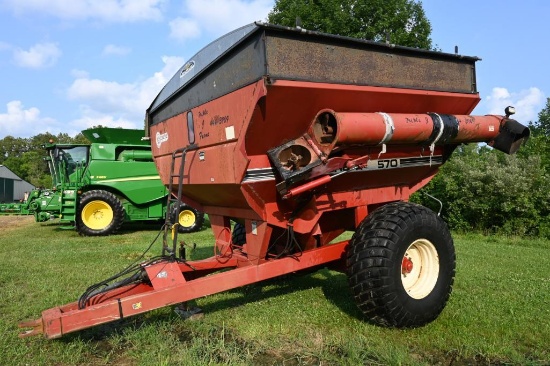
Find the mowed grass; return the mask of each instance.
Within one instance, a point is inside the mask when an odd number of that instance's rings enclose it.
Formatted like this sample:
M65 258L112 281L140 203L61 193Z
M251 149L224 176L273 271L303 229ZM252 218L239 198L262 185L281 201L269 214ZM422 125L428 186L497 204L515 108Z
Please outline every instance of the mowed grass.
M197 320L182 320L168 307L135 317L70 334L56 340L46 340L42 336L20 339L17 325L21 320L38 318L43 310L75 301L88 286L114 274L137 259L158 233L158 226L126 228L120 235L92 238L80 237L73 231L62 230L56 223L38 224L29 217L0 217L0 331L3 336L0 346L0 365L234 365L444 365L481 364L549 365L550 359L550 241L473 235L454 235L457 254L457 272L453 294L446 308L436 321L422 328L404 330L383 328L369 324L358 311L350 294L345 274L324 270L306 275L287 276L196 300L196 304L204 310L205 316ZM197 243L197 249L188 255L196 259L212 255L213 238L208 228L185 237L187 243ZM160 240L148 255L160 254Z

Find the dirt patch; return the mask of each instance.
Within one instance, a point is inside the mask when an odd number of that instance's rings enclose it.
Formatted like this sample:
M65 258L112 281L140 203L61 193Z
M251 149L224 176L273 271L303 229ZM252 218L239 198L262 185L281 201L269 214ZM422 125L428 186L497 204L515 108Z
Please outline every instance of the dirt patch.
M28 225L34 222L34 217L30 215L29 216L15 215L5 215L7 216L0 215L0 230L8 229L8 230Z

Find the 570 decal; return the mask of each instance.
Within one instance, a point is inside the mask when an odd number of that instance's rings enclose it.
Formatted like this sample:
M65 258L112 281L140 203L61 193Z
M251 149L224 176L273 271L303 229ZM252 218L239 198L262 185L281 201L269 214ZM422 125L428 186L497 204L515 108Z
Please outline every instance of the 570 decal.
M369 170L388 169L399 168L401 164L401 159L395 158L391 159L373 159L368 161L366 169Z
M377 168L380 169L397 168L400 166L400 162L399 159L379 159L381 160L377 160Z
M404 158L380 159L373 159L368 161L365 170L373 170L390 169L411 167L420 166L425 166L442 165L442 155L436 156L428 156L424 157Z

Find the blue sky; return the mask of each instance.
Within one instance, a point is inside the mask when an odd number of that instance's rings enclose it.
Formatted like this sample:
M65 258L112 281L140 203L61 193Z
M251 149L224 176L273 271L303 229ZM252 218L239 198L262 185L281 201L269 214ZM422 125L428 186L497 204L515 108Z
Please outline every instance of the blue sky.
M275 1L268 0L0 0L0 136L29 137L47 131L53 133L66 132L73 136L81 130L99 124L116 127L142 128L145 110L162 87L186 60L214 39L238 27L257 20L265 20ZM519 122L535 121L550 94L550 57L548 17L550 13L550 1L544 0L460 0L423 0L422 4L432 25L432 40L442 51L452 53L456 44L461 54L483 58L477 65L478 90L482 100L473 114L502 114L506 105L515 105Z

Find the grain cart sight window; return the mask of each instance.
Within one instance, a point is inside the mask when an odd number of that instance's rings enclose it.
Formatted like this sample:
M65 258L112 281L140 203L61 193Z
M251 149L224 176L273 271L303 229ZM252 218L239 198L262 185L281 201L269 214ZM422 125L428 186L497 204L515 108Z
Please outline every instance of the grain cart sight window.
M192 111L188 111L187 114L187 122L188 136L189 144L193 144L195 143L194 124Z

